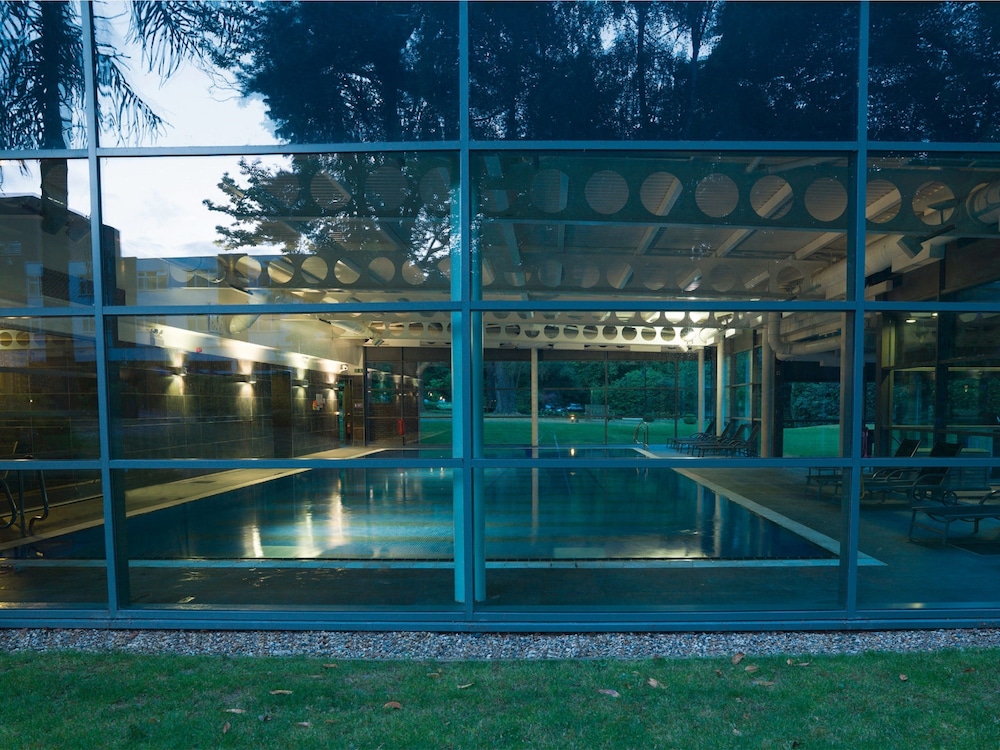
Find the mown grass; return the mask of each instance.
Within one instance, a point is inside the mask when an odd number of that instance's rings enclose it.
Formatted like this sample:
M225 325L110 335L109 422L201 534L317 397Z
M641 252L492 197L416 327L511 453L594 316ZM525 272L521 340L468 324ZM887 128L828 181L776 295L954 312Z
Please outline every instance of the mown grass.
M1000 651L983 650L911 654L867 654L859 656L684 659L463 662L322 660L309 658L251 658L25 653L0 655L0 687L7 699L0 720L0 743L7 748L519 748L910 748L995 748L1000 746Z
M606 425L603 419L580 419L574 423L565 417L539 419L539 444L544 446L573 445L632 444L638 422L623 420L609 420ZM789 457L831 457L839 454L839 428L836 424L785 429L783 435L783 453ZM531 443L531 425L528 417L492 417L484 420L484 442L488 445L526 445ZM444 419L422 419L421 434L423 442L448 445L451 439L451 421ZM675 422L662 420L649 423L648 444L654 448L666 446L667 441L675 437ZM696 426L678 422L676 426L676 435L683 438L696 430Z

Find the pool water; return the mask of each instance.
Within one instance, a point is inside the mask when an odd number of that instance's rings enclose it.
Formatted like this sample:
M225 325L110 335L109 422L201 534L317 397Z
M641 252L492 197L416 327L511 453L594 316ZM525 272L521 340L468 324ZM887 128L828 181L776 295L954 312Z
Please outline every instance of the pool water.
M130 560L320 560L365 561L382 564L426 562L449 563L455 558L452 471L445 468L369 468L309 470L128 518L127 525L127 554ZM578 468L488 468L480 471L481 503L485 518L487 562L500 564L534 561L815 560L835 557L826 549L669 469L631 468L598 468L582 465ZM103 556L103 528L95 528L68 534L37 545L37 553L46 557L83 559Z

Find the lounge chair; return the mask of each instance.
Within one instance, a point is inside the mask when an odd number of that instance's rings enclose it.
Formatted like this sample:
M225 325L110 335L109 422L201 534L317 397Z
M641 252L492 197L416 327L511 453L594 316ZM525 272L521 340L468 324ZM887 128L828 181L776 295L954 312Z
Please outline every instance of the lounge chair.
M713 419L708 424L703 431L694 433L684 437L673 438L667 442L667 446L678 450L685 446L692 441L703 439L710 435L714 435L716 421Z
M868 479L862 478L861 498L879 493L883 501L888 495L901 495L912 502L928 499L946 503L954 493L949 493L947 485L949 467L922 467L918 469L909 469L887 470L883 473L877 473ZM953 458L960 453L961 447L958 443L934 442L928 457Z
M717 435L712 432L706 431L696 438L678 441L678 450L686 450L689 454L694 455L698 446L703 444L717 441L721 439L730 439L738 428L739 424L738 420L730 420L726 425L721 435Z
M697 440L687 441L683 446L689 454L694 455L699 452L700 446L716 444L721 441L727 441L732 439L735 435L740 426L739 420L730 420L726 425L721 435L707 434Z
M992 490L980 498L976 504L926 505L912 506L908 538L912 541L914 528L921 528L941 535L943 545L947 544L951 525L957 521L973 523L972 535L978 533L981 521L987 519L1000 519L1000 496L1000 490ZM926 520L918 517L926 516Z
M744 424L738 426L731 436L720 436L714 439L707 439L698 443L693 446L692 453L697 453L698 457L703 457L708 454L720 454L731 455L735 445L742 442L745 438L745 432L749 429L748 425Z

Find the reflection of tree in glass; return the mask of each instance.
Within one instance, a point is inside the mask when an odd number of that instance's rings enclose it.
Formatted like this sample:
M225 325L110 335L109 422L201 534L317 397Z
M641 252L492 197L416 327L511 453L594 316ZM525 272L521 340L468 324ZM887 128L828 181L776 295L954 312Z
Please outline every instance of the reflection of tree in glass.
M482 138L788 138L849 138L855 121L857 9L848 3L601 2L593 3L476 3L469 6L473 32L471 68L472 132Z
M1000 6L996 3L876 3L872 5L871 68L869 124L872 135L880 139L956 141L996 140L1000 134L1000 71L996 63L996 52L1000 39Z
M267 3L257 7L253 31L245 37L238 54L229 60L246 95L261 94L280 137L295 142L385 141L457 138L457 5L450 3L423 3L307 2L303 3Z
M0 47L0 101L5 115L0 119L0 144L7 148L62 148L83 146L85 87L83 61L82 23L76 2L0 2L0 28L4 37ZM126 39L141 46L143 67L165 79L177 71L185 60L208 66L212 60L226 56L234 41L246 32L250 6L242 3L174 2L129 2L126 13L114 17L127 19ZM135 90L129 80L130 60L120 51L107 44L97 43L97 83L102 102L99 114L103 125L118 132L122 139L154 135L167 124ZM102 13L102 3L94 3L94 23L99 29L111 22L111 16Z
M228 250L277 245L287 254L342 255L344 251L403 252L407 261L427 273L429 282L442 279L437 264L448 255L450 242L451 176L453 170L449 160L428 155L412 158L388 154L340 154L291 156L287 168L266 166L259 161L240 160L240 180L226 173L218 185L228 199L224 204L206 199L205 206L233 218L231 227L219 226L220 244Z

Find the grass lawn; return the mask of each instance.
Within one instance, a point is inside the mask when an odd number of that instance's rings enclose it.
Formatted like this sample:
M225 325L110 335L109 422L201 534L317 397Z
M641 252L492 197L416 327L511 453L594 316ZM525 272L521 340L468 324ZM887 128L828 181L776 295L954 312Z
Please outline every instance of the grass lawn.
M0 722L0 743L9 748L535 748L875 748L997 748L1000 744L998 651L981 651L847 656L690 659L460 662L410 661L332 661L295 657L252 658L109 655L52 652L0 654L0 684L8 700Z
M615 419L605 423L603 419L583 419L573 422L565 417L539 419L539 444L544 446L573 445L633 444L637 421ZM783 436L785 457L835 457L839 449L839 428L836 424L785 429ZM528 445L531 440L531 425L528 417L489 417L484 420L484 439L487 445ZM451 439L451 419L423 418L420 423L423 442L448 445ZM655 421L649 424L649 445L654 448L663 446L675 436L675 423L671 421ZM696 431L696 425L679 421L676 426L676 435L681 438Z

